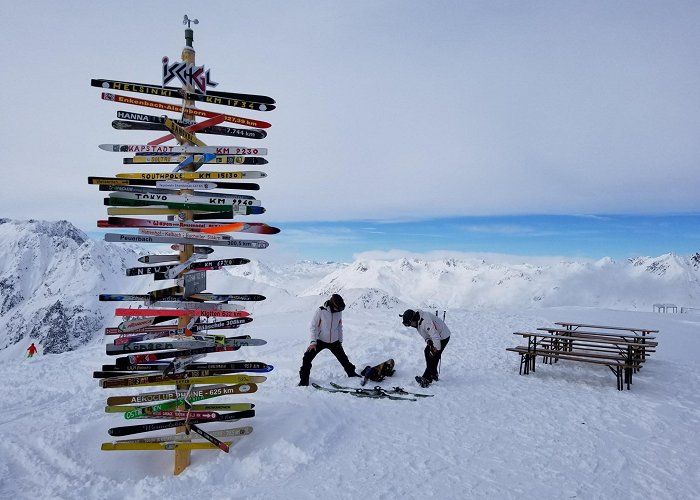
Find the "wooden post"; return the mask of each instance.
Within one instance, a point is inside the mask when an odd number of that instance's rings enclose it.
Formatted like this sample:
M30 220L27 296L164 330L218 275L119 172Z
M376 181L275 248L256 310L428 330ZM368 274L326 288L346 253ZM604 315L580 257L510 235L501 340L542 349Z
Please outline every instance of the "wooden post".
M182 61L195 65L195 51L193 47L193 31L190 27L188 18L185 15L185 22L189 25L185 31L185 37L186 45L183 49L181 56ZM178 475L184 471L190 464L191 450L175 450L174 475ZM184 262L190 258L194 252L194 245L186 244L180 252L179 261ZM183 99L183 120L194 120L194 116L188 111L188 107L194 105L193 101L189 100ZM185 328L191 320L191 316L179 317L178 324L178 328ZM193 217L193 211L184 211L186 221L192 221ZM191 386L188 384L181 384L176 386L178 390L186 390ZM192 190L181 190L179 194L192 194ZM176 428L177 433L185 432L185 426ZM193 167L189 166L184 169L186 171L193 171ZM183 87L189 91L193 90L188 86ZM178 408L184 410L184 405ZM181 292L184 293L184 288L181 288Z

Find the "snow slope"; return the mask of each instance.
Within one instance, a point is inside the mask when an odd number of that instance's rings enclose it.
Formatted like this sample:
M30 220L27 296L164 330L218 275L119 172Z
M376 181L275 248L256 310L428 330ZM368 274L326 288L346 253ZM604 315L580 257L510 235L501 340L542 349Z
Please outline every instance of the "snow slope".
M245 332L269 340L266 346L239 350L240 357L272 363L276 368L255 395L228 397L228 401L255 402L257 417L237 423L256 427L253 434L240 440L229 455L216 451L194 451L190 467L179 477L172 476L173 452L101 452L98 445L110 440L106 429L125 423L121 416L102 412L106 396L139 391L100 388L90 373L107 360L101 340L75 351L23 360L23 345L0 351L0 368L6 387L0 394L4 417L0 427L0 498L132 499L173 498L297 499L316 498L538 498L623 498L690 499L700 497L699 379L700 315L678 315L585 308L553 308L494 310L449 309L446 318L454 334L444 356L440 381L427 391L436 396L415 402L362 399L295 386L311 312L306 302L291 298L287 313L260 313ZM517 356L503 349L518 343L512 331L546 325L556 321L578 321L659 328L660 347L637 375L631 391L617 392L613 375L606 368L562 362L554 366L539 365L536 373L519 377ZM358 366L394 357L398 373L382 385L399 385L420 392L412 377L422 370L422 344L416 332L402 327L395 310L359 309L345 311L346 351ZM347 383L341 368L328 352L317 356L312 373L312 381ZM207 424L207 428L221 428L223 424Z
M0 226L0 347L0 373L6 389L0 392L0 498L69 499L238 498L242 499L371 498L638 498L683 499L700 498L699 380L700 314L652 314L652 302L675 302L678 306L698 307L699 256L640 257L627 262L548 259L533 260L499 257L360 259L350 264L302 262L284 266L261 262L208 274L208 292L264 293L269 300L246 305L256 320L237 331L268 340L268 345L206 358L259 360L276 366L257 393L211 401L255 402L257 415L233 425L254 425L254 433L238 441L229 455L216 451L193 451L191 465L180 477L172 477L173 452L101 452L99 443L111 440L106 429L126 423L118 414L104 414L105 397L139 390L101 389L90 374L108 362L100 329L118 323L110 311L116 304L96 302L97 292L142 292L154 287L150 277L124 278L123 267L135 266L142 249L91 241L66 223L0 221ZM344 318L346 351L359 368L394 357L398 373L383 384L420 391L412 378L423 370L422 342L415 331L402 327L397 315L408 306L445 309L453 335L445 354L440 381L429 390L435 397L414 402L360 399L296 386L311 313L328 293L341 290L348 305ZM548 325L558 320L659 328L660 346L636 377L632 391L618 392L608 368L561 362L554 366L538 365L536 373L519 377L517 356L504 350L519 343L512 331ZM327 352L315 359L312 381L355 384ZM30 339L39 338L42 354L28 361L23 356ZM208 429L232 426L213 422Z

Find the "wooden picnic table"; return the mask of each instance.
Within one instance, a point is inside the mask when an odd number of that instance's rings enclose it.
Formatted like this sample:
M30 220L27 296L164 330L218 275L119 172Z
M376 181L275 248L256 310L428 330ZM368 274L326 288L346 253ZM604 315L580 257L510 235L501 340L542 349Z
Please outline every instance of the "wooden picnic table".
M566 328L541 327L536 330L546 331L551 334L559 334L565 336L587 337L604 339L605 338L621 338L627 341L640 343L645 345L641 349L641 354L644 359L646 356L647 348L657 347L658 343L651 340L657 338L652 335L647 335L647 333L654 333L659 331L647 329L646 330L617 327L601 327L616 331L589 331ZM585 325L578 325L581 327L587 326ZM555 324L560 325L563 323L556 323ZM637 332L641 332L640 336Z
M607 326L587 324L566 322L557 322L554 324L562 326L569 330L576 330L580 327L587 328L601 329L608 330L620 330L634 332L640 332L644 336L653 333L659 333L659 330L655 330L647 328L626 327L612 326Z
M530 370L535 371L535 357L540 356L545 364L556 362L560 359L606 365L616 376L618 390L623 390L625 383L630 390L633 374L645 360L644 350L652 347L647 343L640 342L643 337L626 338L622 336L588 335L579 335L569 330L563 329L556 329L538 328L548 332L513 332L527 339L529 345L506 349L521 354L520 374L528 374Z

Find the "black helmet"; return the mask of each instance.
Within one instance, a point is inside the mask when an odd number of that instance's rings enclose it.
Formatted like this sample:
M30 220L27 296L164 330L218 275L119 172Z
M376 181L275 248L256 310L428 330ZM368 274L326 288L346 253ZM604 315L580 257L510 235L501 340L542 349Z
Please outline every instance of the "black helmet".
M338 294L333 294L329 300L328 304L332 312L342 312L345 308L345 304L343 298Z
M402 317L403 325L407 327L411 325L411 323L413 320L415 313L416 312L411 309L407 309L402 315L399 315Z

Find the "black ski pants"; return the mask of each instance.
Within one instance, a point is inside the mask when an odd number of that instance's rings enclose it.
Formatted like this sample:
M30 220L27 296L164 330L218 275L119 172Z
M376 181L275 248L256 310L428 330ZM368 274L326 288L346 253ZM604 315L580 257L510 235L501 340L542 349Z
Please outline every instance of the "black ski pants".
M332 343L328 343L318 340L316 344L316 349L304 353L302 365L299 372L300 376L300 381L304 384L308 384L313 360L318 353L328 348L340 363L348 376L353 376L355 373L355 366L349 360L344 350L341 342L337 341Z
M449 337L445 339L441 339L441 350L434 354L432 353L430 344L426 345L424 352L426 363L426 368L422 376L430 381L434 375L437 377L438 373L437 369L443 352L444 352L445 348L448 343L450 338Z

